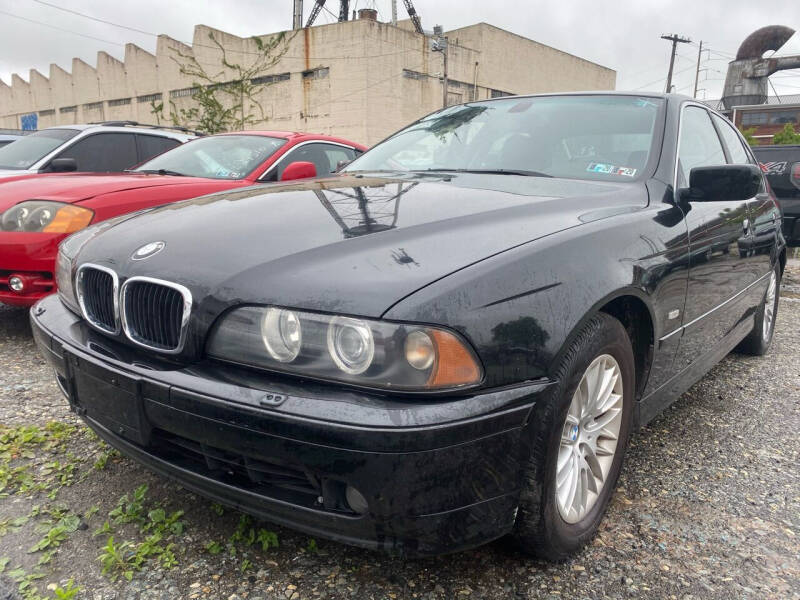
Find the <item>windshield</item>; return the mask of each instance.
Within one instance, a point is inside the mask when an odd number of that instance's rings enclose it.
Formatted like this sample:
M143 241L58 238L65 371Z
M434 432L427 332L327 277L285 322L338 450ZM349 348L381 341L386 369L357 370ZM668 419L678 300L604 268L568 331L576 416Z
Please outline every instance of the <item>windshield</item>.
M420 120L371 149L348 166L344 171L461 171L560 177L594 180L629 181L640 175L647 162L653 142L655 128L663 101L657 98L603 95L589 96L576 95L505 99L467 104L448 108Z
M0 148L0 169L27 169L64 143L78 134L80 130L68 129L46 129L18 139L12 143Z
M137 167L134 171L151 172L219 179L228 179L232 180L244 178L286 143L284 139L253 135L223 135L197 139L173 149Z

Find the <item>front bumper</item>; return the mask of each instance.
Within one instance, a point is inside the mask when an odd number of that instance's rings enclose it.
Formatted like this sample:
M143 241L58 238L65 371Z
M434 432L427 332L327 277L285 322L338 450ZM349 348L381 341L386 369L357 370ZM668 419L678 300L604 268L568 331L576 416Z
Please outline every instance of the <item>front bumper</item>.
M52 233L0 232L0 303L18 306L31 306L41 298L55 291L54 269L59 243L67 236L64 234ZM21 292L14 292L9 286L9 279L15 275L19 276L26 284Z
M157 472L180 482L184 487L267 520L317 536L405 555L432 555L474 547L507 533L514 524L522 468L528 456L526 428L532 405L549 384L542 382L458 398L390 398L308 382L298 383L207 362L184 367L155 362L153 356L106 339L89 328L54 296L41 300L30 313L36 344L53 367L71 406L106 442ZM347 486L360 491L369 507L359 512L348 502Z

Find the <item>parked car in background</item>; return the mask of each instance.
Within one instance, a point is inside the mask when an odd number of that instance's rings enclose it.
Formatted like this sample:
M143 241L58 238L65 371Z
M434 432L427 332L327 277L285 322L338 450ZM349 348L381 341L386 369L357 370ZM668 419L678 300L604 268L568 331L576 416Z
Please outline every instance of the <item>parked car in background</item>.
M0 131L0 148L1 148L11 143L20 139L25 136L23 134L11 133Z
M780 145L776 146L753 146L753 151L760 162L771 187L779 202L783 215L783 232L789 246L794 247L800 246L800 145Z
M89 225L112 217L214 192L252 185L256 183L309 176L330 174L341 161L352 160L365 149L363 145L324 135L266 131L202 137L160 155L126 173L110 174L51 174L11 181L0 186L0 303L26 307L55 290L54 267L58 245L66 236Z
M110 445L192 490L311 535L407 555L427 555L474 547L510 532L525 550L548 559L562 559L588 542L598 527L620 472L629 436L676 399L733 348L764 355L773 337L780 280L786 257L777 206L744 139L722 115L682 95L600 93L507 97L445 108L401 130L331 177L221 193L98 224L62 243L57 268L59 295L43 299L30 311L34 335L72 409Z
M17 143L0 148L0 183L4 179L39 173L80 171L85 172L119 172L173 148L193 138L194 134L182 129L139 126L134 122L113 121L105 123L61 126L44 129L22 137Z

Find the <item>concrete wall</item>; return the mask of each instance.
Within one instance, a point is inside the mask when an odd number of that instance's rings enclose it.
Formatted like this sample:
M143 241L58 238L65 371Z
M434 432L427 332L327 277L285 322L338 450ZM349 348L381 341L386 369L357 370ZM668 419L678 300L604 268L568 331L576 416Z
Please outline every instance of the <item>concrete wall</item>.
M430 51L430 40L416 33L407 21L397 25L367 20L324 25L285 33L281 58L259 69L258 76L273 76L246 108L257 120L247 128L309 131L338 135L371 145L406 124L442 106L442 54ZM74 58L71 74L52 64L48 77L31 70L28 82L14 74L11 86L0 83L0 127L20 128L22 115L37 112L39 128L60 124L108 120L134 120L145 123L165 122L195 105L190 89L202 79L180 71L194 58L216 82L236 79L236 71L222 65L223 46L228 63L250 66L260 59L257 42L198 24L190 47L164 35L158 37L155 56L132 44L126 44L123 62L101 51L94 67ZM614 71L484 23L449 32L449 103L456 103L508 93L614 89L616 75ZM163 102L164 109L156 116L152 108ZM267 43L271 35L260 38Z

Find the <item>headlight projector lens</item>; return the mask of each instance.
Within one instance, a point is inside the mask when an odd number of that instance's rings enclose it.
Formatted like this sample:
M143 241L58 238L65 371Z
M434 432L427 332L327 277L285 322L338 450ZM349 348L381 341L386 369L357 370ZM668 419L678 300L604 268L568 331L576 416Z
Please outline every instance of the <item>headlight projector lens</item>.
M289 310L274 308L269 308L264 314L261 323L261 330L262 338L265 348L272 358L280 362L291 362L298 356L302 343L302 332L299 318L295 312Z
M368 324L360 320L346 317L335 317L331 322L328 329L327 340L328 351L339 369L351 375L360 374L367 370L372 362L374 355L374 341L371 329Z

